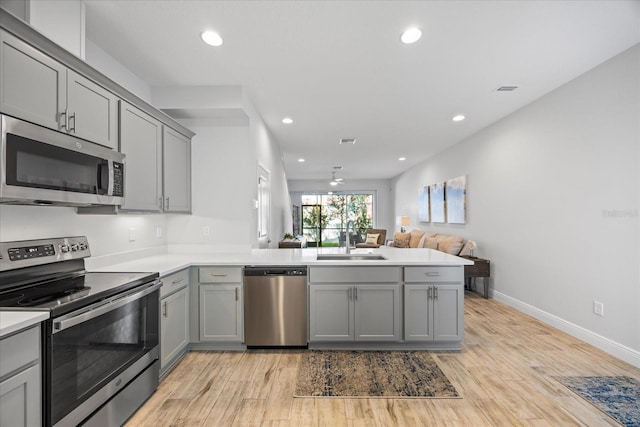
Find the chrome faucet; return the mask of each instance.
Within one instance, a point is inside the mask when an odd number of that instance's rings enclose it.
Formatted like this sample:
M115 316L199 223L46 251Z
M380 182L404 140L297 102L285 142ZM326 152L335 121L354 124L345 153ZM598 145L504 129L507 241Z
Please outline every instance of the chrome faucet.
M346 231L345 235L346 241L345 239L346 245L346 253L349 254L351 249L350 239L350 235L349 231L350 227L350 225L353 230L354 228L354 222L352 221L348 221L346 225Z

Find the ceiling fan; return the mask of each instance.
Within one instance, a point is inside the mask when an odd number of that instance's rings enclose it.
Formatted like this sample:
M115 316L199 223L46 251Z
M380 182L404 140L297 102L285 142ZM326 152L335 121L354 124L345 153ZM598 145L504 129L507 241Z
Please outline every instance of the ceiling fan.
M343 178L336 178L336 172L332 172L332 180L330 181L330 185L332 186L343 185L344 183Z

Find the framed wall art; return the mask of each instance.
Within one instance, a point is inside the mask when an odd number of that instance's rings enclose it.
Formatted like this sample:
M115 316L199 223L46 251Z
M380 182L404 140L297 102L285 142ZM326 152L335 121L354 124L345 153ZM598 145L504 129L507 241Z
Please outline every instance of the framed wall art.
M421 222L430 222L430 213L429 186L424 186L420 191L419 195L418 208L418 220Z
M430 196L431 218L431 222L438 223L444 223L446 218L445 213L445 182L439 182L441 183L432 184L430 187Z
M466 220L466 176L460 176L446 181L446 188L445 192L446 196L446 214L448 223L459 224L465 224Z

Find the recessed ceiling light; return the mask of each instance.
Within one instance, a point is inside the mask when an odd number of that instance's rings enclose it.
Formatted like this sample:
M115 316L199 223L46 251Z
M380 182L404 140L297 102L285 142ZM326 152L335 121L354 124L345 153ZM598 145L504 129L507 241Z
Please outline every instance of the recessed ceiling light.
M291 124L293 123L293 119L289 117L286 117L282 119L282 123L287 124Z
M299 157L298 162L302 163L305 162L305 159L303 158L300 158Z
M402 33L401 38L402 43L407 44L411 44L416 42L421 38L422 34L421 30L417 28L412 28L408 29Z
M398 160L401 161L405 161L406 159L406 157L399 157Z
M339 142L340 145L345 144L354 145L356 142L356 138L341 138Z
M463 115L457 115L455 116L451 119L455 122L463 121L465 118L465 116Z
M201 35L202 40L209 45L217 47L222 45L223 44L223 40L219 34L213 31L204 31Z

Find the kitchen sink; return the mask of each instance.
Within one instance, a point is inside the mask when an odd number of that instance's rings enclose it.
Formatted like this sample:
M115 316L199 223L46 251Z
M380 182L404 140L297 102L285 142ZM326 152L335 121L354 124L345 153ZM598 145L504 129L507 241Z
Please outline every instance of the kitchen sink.
M377 254L317 254L317 260L327 260L352 261L375 260L387 260L387 258L381 255Z

